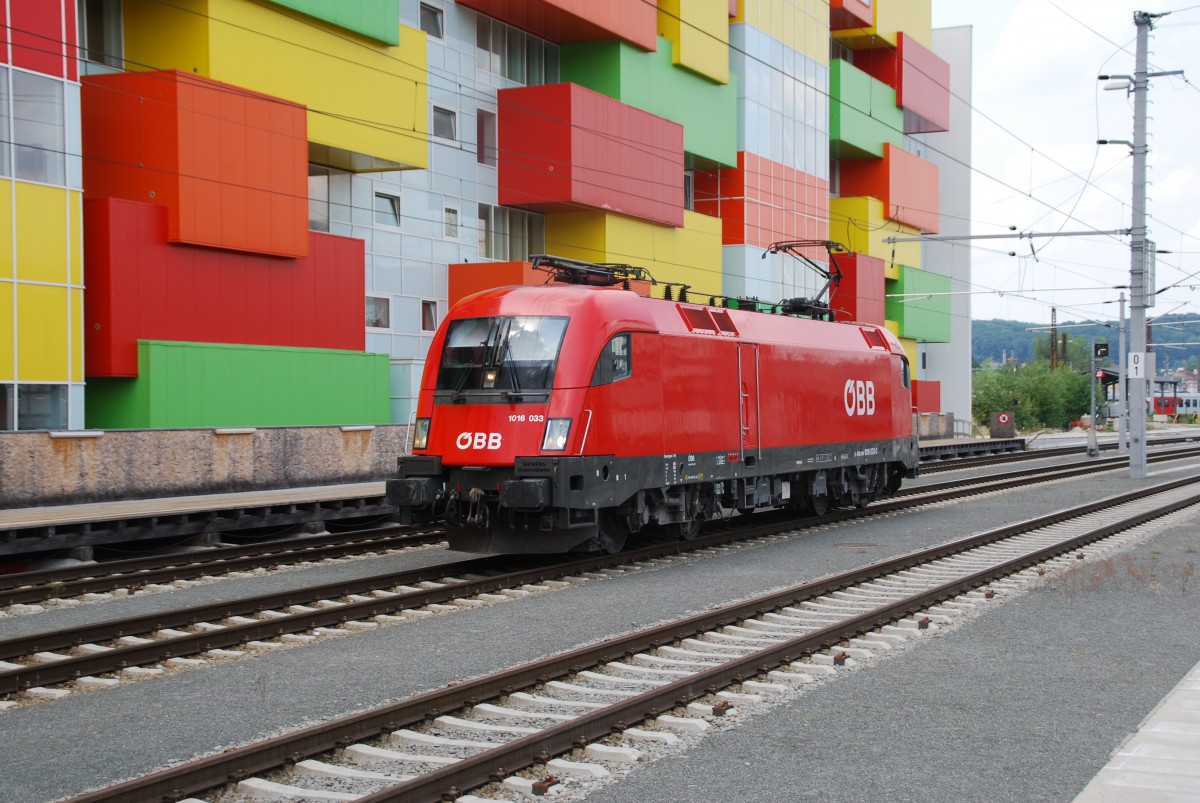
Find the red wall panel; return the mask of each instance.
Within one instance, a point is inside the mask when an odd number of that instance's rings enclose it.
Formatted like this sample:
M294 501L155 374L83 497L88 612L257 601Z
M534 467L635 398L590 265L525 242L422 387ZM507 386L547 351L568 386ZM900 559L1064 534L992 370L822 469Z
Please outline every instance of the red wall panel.
M510 0L458 0L458 5L467 7L553 42L560 44L621 39L651 52L657 49L657 3L644 0L605 0L599 3L592 0L527 0L521 3Z
M723 222L723 244L765 246L780 240L829 239L828 206L828 182L795 169L747 152L739 152L737 166L713 171L697 171L694 175L694 207L697 212L721 218ZM818 256L825 258L823 250Z
M913 405L918 413L934 413L941 412L940 389L940 381L920 380L912 380L912 391Z
M88 291L85 296L86 376L137 376L137 340L146 339L363 350L365 341L364 314L364 241L313 232L308 257L289 259L168 243L168 213L164 207L115 199L93 199L84 201L85 251Z
M865 27L871 27L874 23L874 19L871 4L862 0L831 0L829 10L831 30L838 30Z
M170 241L280 256L303 257L308 249L306 107L178 71L85 76L82 86L84 181L87 198L112 197L167 206Z
M73 0L17 0L10 4L11 19L9 23L8 36L12 46L12 65L56 77L67 77L65 52L69 46L73 56L75 35ZM68 15L72 24L68 28L65 24ZM74 77L73 63L70 77Z
M840 166L840 194L845 197L868 196L884 201L886 216L903 224L917 228L929 233L936 233L939 228L939 203L938 168L932 163L885 142L883 159L843 160Z
M897 104L905 110L905 134L947 131L950 127L949 90L950 69L948 63L902 32L898 35L898 50L902 70L900 84L897 88Z
M498 97L498 203L540 211L576 210L581 207L610 211L681 228L684 214L683 177L684 173L683 128L677 124L575 84L556 84L499 90Z
M949 130L949 64L904 33L899 32L897 48L883 47L871 50L855 51L853 65L896 90L898 107L904 110L904 130L906 134L925 133Z
M837 255L836 260L837 266L843 271L843 278L833 293L832 305L838 321L850 321L883 325L885 318L885 262L881 259L861 253Z

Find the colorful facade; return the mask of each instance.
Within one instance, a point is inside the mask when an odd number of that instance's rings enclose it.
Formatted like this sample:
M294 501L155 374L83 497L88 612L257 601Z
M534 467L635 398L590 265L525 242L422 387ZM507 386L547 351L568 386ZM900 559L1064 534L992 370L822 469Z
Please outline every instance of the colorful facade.
M764 254L772 241L829 239L850 248L832 303L840 318L886 323L902 338L913 364L922 345L948 337L948 309L937 272L923 270L921 245L884 240L938 231L938 170L920 155L923 136L948 126L948 66L931 52L930 0L370 0L352 3L235 0L11 0L3 108L12 110L12 138L0 166L0 308L14 313L0 330L0 423L10 429L408 423L431 337L454 297L468 288L542 279L524 267L535 253L644 266L659 281L686 284L694 296L752 297L768 302L815 295L825 279L787 254ZM54 119L25 120L17 107L31 93L53 99ZM940 397L932 385L920 394L923 409ZM824 246L804 253L827 266Z
M84 293L78 61L75 53L76 0L29 0L0 7L0 187L0 429L61 429L84 426Z

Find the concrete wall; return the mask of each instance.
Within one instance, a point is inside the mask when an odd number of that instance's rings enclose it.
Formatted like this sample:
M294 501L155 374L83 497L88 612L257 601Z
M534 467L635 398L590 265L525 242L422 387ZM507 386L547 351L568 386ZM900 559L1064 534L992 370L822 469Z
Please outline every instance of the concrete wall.
M215 493L383 480L395 474L396 460L408 444L408 427L401 424L369 427L287 427L277 428L144 430L0 433L0 508L10 508Z

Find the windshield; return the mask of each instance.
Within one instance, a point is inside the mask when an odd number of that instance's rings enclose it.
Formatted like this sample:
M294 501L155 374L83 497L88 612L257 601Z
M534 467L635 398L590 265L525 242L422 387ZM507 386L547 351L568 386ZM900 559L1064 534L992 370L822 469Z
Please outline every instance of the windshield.
M436 390L460 393L470 391L505 391L509 396L526 391L546 391L552 387L556 362L568 319L564 317L506 316L454 320L449 323L438 370Z

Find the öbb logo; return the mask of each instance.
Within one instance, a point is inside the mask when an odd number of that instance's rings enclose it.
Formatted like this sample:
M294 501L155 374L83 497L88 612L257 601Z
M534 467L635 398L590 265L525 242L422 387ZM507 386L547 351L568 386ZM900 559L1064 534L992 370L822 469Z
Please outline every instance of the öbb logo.
M847 379L844 388L844 403L846 412L848 416L863 415L875 415L875 389L873 381Z
M457 449L464 450L470 449L479 450L497 450L501 448L501 433L491 432L461 432L456 440Z

